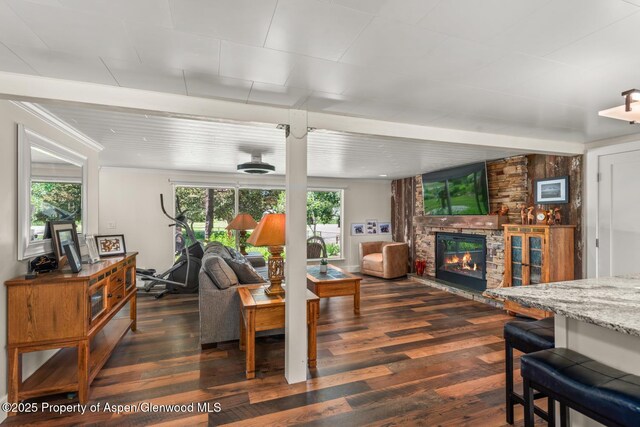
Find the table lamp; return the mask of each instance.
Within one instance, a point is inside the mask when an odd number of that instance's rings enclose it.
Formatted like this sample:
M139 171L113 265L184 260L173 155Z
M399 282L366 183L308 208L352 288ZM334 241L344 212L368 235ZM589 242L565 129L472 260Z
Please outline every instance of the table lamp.
M240 251L243 255L247 255L245 248L245 243L246 231L254 229L258 224L253 218L250 214L242 212L237 215L226 228L228 230L234 230L239 231L239 247Z
M268 274L270 283L269 287L265 289L265 293L269 295L279 295L285 293L281 285L284 278L284 261L281 255L283 251L283 247L285 243L285 214L278 214L273 213L264 215L252 233L247 242L255 246L267 246L270 254L268 261Z

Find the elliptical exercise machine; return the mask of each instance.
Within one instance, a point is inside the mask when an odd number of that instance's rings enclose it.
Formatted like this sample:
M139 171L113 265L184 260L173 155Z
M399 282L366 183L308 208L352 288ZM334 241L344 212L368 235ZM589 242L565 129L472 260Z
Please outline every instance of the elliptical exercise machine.
M143 289L148 292L158 285L164 285L166 289L155 295L156 300L169 293L177 293L182 294L198 292L199 285L198 276L201 266L201 262L204 252L202 245L198 242L186 216L187 210L181 210L177 200L178 215L174 218L167 213L164 206L163 195L160 193L160 203L163 214L173 222L168 226L176 228L176 261L172 267L161 273L156 273L156 269L136 269L136 274L144 283ZM187 237L186 241L180 229L185 229Z

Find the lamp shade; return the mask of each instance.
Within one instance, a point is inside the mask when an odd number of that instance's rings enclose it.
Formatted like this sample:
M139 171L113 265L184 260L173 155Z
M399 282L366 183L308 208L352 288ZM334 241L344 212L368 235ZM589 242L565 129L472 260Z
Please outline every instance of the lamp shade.
M246 242L254 246L283 246L285 243L285 214L265 214Z
M249 213L239 213L228 225L226 228L228 230L238 230L242 231L255 229L258 224Z

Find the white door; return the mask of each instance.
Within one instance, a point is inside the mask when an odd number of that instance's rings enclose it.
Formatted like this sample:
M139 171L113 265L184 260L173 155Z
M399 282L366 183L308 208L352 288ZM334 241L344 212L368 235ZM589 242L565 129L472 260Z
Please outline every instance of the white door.
M598 236L599 241L598 258L598 276L602 277L640 272L640 150L600 156L598 168L600 175L598 190Z

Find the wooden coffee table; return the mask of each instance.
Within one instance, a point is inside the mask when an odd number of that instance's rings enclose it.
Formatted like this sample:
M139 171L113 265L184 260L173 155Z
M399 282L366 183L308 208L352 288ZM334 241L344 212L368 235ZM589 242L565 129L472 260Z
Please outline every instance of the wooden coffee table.
M255 378L255 334L260 331L276 329L281 329L285 327L285 295L277 296L272 296L265 294L263 285L238 286L238 293L240 297L240 350L246 350L246 379ZM308 355L308 367L313 368L317 366L317 322L319 315L319 298L311 292L307 290Z
M354 299L354 313L359 315L360 309L360 287L361 277L349 273L338 267L329 264L327 273L320 273L320 265L307 266L307 285L308 289L321 298L326 298L338 296L348 296L353 295Z

